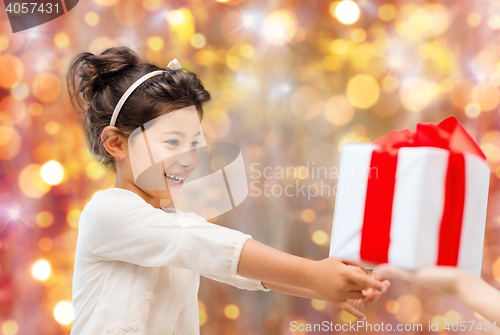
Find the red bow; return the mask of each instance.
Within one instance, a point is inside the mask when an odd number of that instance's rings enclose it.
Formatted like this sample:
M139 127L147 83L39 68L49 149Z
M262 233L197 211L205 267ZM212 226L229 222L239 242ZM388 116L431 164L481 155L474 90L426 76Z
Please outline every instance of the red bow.
M470 153L480 157L486 161L486 156L480 148L475 140L457 120L455 117L449 117L438 124L428 123L421 123L417 124L416 131L413 132L407 129L399 131L394 130L372 142L382 147L382 150L395 154L395 149L403 147L422 147L422 146L443 148L455 153Z

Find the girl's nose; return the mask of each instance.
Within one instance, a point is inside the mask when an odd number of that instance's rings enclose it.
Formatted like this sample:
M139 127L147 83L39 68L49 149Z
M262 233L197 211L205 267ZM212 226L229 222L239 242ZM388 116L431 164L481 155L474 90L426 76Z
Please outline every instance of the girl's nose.
M178 160L177 158L177 163L182 166L186 167L191 168L195 167L198 163L198 156L197 149L189 149L184 152L180 154Z

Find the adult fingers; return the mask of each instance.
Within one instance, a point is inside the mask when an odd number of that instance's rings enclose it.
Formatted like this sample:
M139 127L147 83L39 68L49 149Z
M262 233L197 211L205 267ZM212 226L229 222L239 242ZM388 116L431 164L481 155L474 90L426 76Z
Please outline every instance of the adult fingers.
M386 285L385 285L381 282L380 281L373 278L371 278L365 274L362 274L354 273L351 278L351 282L354 286L362 289L371 288L379 291L383 293L385 293L387 289Z
M411 278L411 273L400 268L393 266L389 264L383 264L378 266L377 266L374 271L377 274L382 277L387 279L390 278L396 278L406 280L410 280Z

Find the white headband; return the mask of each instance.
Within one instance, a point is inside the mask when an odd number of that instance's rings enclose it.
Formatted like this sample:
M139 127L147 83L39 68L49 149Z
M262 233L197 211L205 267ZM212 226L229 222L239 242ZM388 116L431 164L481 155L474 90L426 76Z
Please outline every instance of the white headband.
M134 90L141 84L146 80L154 76L162 74L167 71L161 70L157 70L159 71L154 71L147 74L138 79L135 83L131 85L123 95L117 104L114 110L110 123L111 126L114 126L120 110L125 102ZM181 68L181 64L177 59L173 59L167 66L170 70L176 70Z

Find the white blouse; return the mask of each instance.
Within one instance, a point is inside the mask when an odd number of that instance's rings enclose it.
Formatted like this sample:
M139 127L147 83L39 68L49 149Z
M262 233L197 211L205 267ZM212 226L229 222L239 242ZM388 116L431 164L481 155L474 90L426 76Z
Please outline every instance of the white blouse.
M97 194L87 203L80 217L74 267L72 301L75 312L75 319L71 329L71 335L186 335L199 334L198 293L200 275L243 289L268 291L260 281L237 276L237 268L243 245L251 236L238 231L210 223L193 213L183 213L170 208L155 208L134 192L118 188L110 188Z

